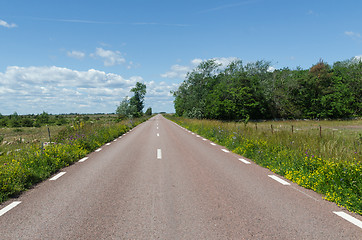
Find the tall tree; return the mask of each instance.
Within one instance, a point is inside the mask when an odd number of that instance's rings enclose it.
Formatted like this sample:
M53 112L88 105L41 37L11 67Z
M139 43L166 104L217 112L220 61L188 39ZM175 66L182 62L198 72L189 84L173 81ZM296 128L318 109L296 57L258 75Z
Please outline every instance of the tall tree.
M144 107L144 99L146 92L146 85L142 83L138 82L137 82L135 87L131 89L131 93L132 91L134 94L134 95L130 100L130 105L135 106L138 113L142 113L142 111Z

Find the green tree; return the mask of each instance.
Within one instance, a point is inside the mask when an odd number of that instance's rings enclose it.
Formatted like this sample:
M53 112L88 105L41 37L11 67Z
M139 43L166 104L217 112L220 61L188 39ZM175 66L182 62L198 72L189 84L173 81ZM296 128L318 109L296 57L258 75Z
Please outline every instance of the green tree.
M335 63L332 67L321 60L309 69L304 70L299 67L293 70L286 68L270 72L270 62L264 61L259 61L243 66L241 61L232 62L227 68L223 69L213 60L203 62L188 74L177 90L173 92L176 115L193 118L205 118L229 120L254 119L283 118L346 118L362 115L362 61L356 58L349 60Z
M126 96L120 103L116 110L116 113L120 119L128 118L132 117L132 114L133 112L131 108L129 98Z
M130 106L131 109L136 110L132 112L132 114L135 118L136 117L142 116L143 112L142 113L144 106L144 98L146 94L146 85L142 83L138 82L137 82L135 87L131 89L131 92L135 93L134 94L134 96L130 98L129 102Z
M145 113L145 115L150 116L152 115L152 108L150 107L148 108L147 109Z
M216 61L212 59L203 62L198 65L193 71L187 74L186 78L177 91L173 92L173 94L175 97L175 106L176 114L181 116L182 115L187 117L196 118L201 118L205 117L206 113L207 102L207 97L209 93L213 88L216 82L216 77L218 73L220 65L215 62Z
M37 115L36 119L37 117L37 122L39 122L41 124L48 124L50 121L50 115L47 113L43 111L43 113L38 115Z

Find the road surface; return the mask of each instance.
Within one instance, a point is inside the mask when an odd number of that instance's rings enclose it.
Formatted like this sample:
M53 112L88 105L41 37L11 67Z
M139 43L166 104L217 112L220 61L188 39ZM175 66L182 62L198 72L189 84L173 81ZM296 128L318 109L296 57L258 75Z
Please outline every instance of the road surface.
M126 134L105 145L73 165L64 169L52 178L39 184L16 199L12 199L0 205L0 239L171 239L338 239L362 239L361 216L349 212L332 203L326 201L318 194L300 187L255 164L250 160L230 152L226 149L184 129L158 115Z

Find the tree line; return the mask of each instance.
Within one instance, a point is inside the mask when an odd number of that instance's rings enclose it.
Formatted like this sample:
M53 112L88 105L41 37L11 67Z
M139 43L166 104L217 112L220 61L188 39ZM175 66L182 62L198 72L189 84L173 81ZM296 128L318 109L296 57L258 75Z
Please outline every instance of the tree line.
M18 114L19 113L15 112L13 114L5 116L0 113L0 127L9 127L13 128L24 127L40 127L44 125L62 125L67 123L68 122L68 118L64 115L52 115L45 112L44 112L40 114L22 115L18 115Z
M43 111L44 112L40 114L36 114L20 115L16 112L12 114L8 115L2 115L0 112L0 127L8 127L12 128L27 127L40 127L44 125L63 125L72 122L87 121L91 118L87 115L92 115L96 116L94 120L99 120L99 116L98 118L97 115L105 115L104 113L86 114L81 114L75 113L55 115L49 114ZM117 106L116 113L118 116L118 121L127 118L137 118L145 115L149 116L152 115L152 109L150 106L143 114L144 103L144 99L146 92L146 85L142 83L137 82L135 87L130 90L135 94L130 98L126 97L121 101L119 106Z
M214 60L208 60L201 63L188 74L177 90L173 92L176 115L192 118L201 118L225 120L272 119L280 118L287 119L330 119L360 117L362 113L362 61L356 58L336 62L331 66L321 60L309 69L298 68L293 70L288 68L272 69L269 61L259 61L244 65L240 60L231 62L225 69Z

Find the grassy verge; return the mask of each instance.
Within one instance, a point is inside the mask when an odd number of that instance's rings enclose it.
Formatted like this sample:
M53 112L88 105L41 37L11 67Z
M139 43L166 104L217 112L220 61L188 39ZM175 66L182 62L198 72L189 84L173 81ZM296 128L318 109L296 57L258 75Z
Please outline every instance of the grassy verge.
M188 119L165 116L170 119L196 133L226 147L236 153L251 159L258 164L271 170L302 186L313 190L324 195L325 199L336 203L351 211L362 214L362 178L361 149L362 137L361 121L331 122L267 122L255 124L250 123L246 125L242 123L228 123L217 121ZM321 124L323 130L320 136L320 129ZM292 133L290 124L294 124Z
M54 143L49 144L47 147L43 147L38 143L30 143L25 145L20 149L14 150L0 156L0 202L4 201L10 197L15 196L39 182L47 178L58 170L71 164L83 157L97 148L121 135L147 119L144 118L131 121L125 121L118 123L111 122L107 123L87 123L79 122L71 126L63 127L54 138Z

